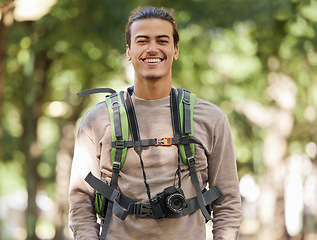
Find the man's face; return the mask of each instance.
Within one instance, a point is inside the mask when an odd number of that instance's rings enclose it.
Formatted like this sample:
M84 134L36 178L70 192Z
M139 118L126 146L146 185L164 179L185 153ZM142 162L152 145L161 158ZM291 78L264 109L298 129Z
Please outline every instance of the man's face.
M171 70L173 62L178 56L178 45L174 47L173 30L171 23L165 20L159 19L142 19L134 22L131 26L131 44L127 48L126 54L129 60L131 59L135 72L136 80L141 79L146 79L144 80L152 79L171 78Z

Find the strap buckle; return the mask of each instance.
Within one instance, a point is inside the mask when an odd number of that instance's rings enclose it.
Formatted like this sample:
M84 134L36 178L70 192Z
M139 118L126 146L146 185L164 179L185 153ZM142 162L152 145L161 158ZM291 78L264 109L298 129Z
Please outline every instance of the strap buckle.
M135 215L141 218L151 218L155 217L153 215L152 207L151 209L150 203L137 202L136 204L135 202L134 209Z
M120 169L121 163L119 162L114 161L113 164L112 168L113 166L113 171L117 173L118 173Z
M187 158L188 164L189 165L194 165L195 164L195 160L194 156L191 156Z
M171 146L172 144L172 139L171 137L167 137L165 134L164 138L160 138L156 139L156 145L161 146Z
M117 140L113 142L114 144L114 148L121 149L125 148L124 144L125 145L124 143L126 142L123 140Z

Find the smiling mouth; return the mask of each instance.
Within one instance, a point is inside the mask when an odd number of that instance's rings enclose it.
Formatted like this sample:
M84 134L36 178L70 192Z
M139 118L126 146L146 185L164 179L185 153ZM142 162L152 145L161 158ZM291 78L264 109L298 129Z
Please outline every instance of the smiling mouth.
M161 58L146 58L142 60L146 63L159 63L163 61L165 59Z

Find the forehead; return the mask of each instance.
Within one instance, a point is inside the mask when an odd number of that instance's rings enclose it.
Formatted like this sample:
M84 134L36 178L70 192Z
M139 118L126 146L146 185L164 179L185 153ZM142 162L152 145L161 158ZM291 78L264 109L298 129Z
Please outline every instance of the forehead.
M147 19L139 19L132 23L131 28L131 35L132 39L139 35L146 35L152 37L150 36L166 35L170 36L172 39L173 35L173 29L172 25L169 21L161 19L151 18Z

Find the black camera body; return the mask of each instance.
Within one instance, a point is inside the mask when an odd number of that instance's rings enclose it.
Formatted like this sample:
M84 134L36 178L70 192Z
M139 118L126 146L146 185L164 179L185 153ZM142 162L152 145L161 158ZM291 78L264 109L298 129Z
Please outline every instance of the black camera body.
M163 192L157 194L157 196L152 199L151 200L151 206L153 211L154 217L155 218L159 218L167 216L172 214L176 214L181 213L182 210L187 207L186 203L186 200L182 189L180 188L175 188L174 186L170 186L172 187L165 188Z

